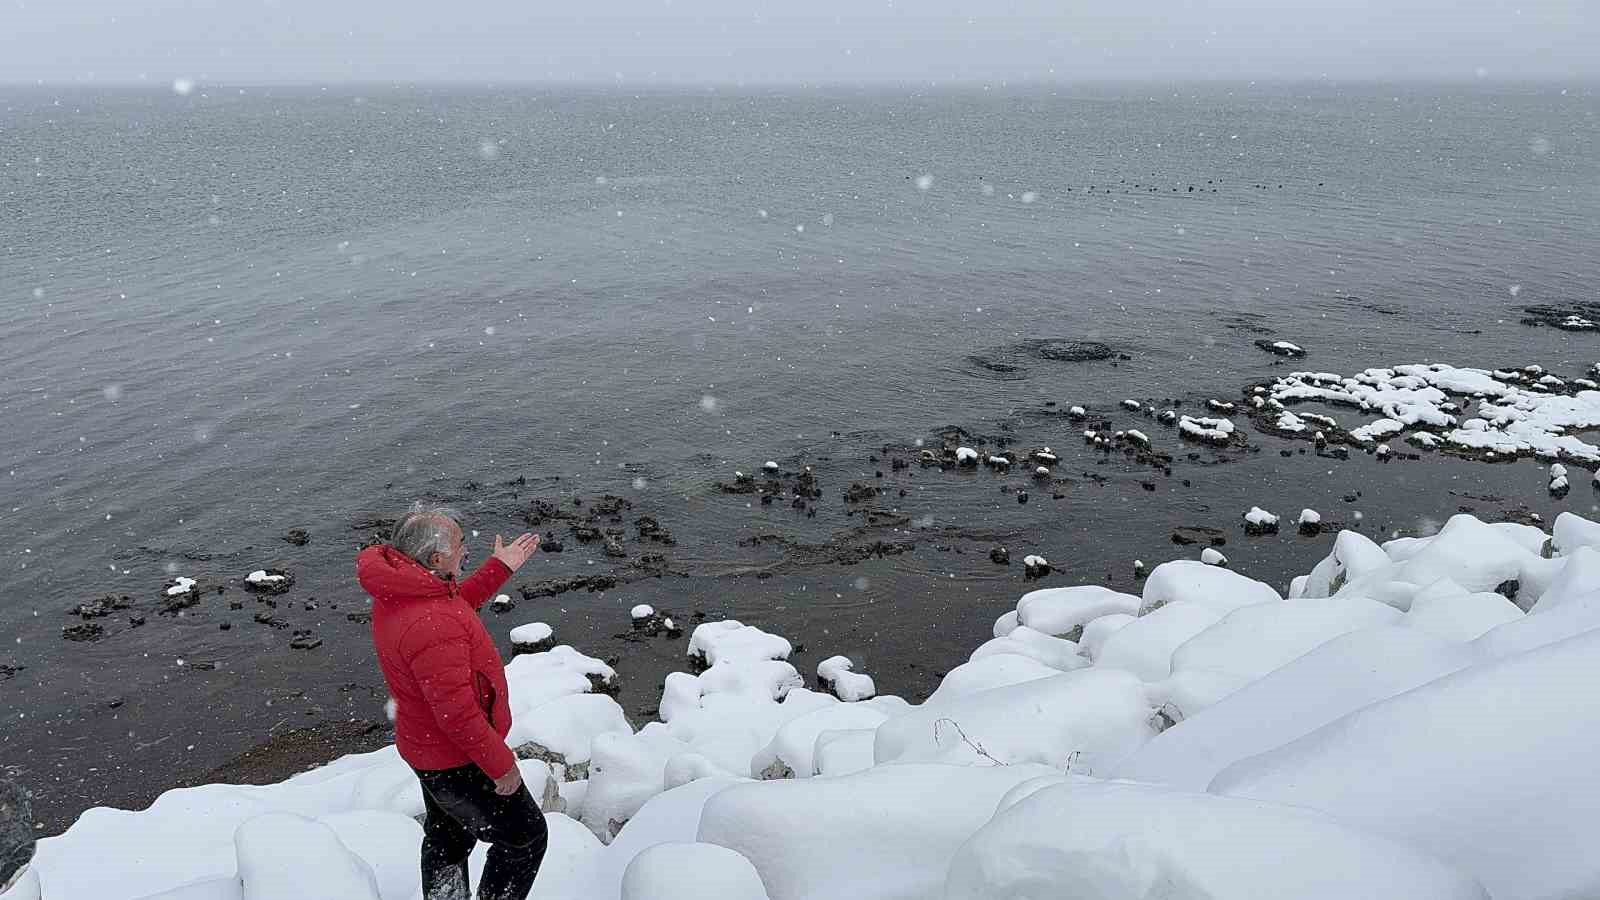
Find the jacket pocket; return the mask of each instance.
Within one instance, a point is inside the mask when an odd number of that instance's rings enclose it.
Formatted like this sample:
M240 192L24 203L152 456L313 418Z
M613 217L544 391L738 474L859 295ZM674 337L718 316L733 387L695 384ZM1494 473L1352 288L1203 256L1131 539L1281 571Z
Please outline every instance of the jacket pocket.
M497 697L495 689L491 681L484 673L475 671L473 675L476 695L478 703L491 725L495 724L493 716Z

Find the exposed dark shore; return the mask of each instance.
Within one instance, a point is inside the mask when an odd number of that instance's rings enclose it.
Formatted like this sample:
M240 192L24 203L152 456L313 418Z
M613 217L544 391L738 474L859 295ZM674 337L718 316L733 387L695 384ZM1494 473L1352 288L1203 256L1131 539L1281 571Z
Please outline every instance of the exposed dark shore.
M1222 445L1190 441L1145 414L1103 402L1075 419L1067 398L1009 413L986 427L932 428L920 444L863 446L866 436L835 435L812 456L740 462L694 485L635 485L622 476L610 491L532 475L437 479L425 493L466 509L478 559L494 534L536 528L550 546L506 586L510 600L483 613L509 657L509 628L532 620L550 623L558 640L613 663L620 675L623 707L637 724L653 716L663 675L684 667L687 638L634 633L627 609L646 602L688 628L707 618L735 617L785 635L797 645L793 661L813 686L817 662L844 652L885 691L920 699L988 633L994 618L1030 588L1093 582L1137 593L1136 558L1151 566L1219 542L1233 568L1282 588L1327 552L1336 528L1357 528L1377 539L1427 532L1455 512L1470 511L1488 520L1547 521L1563 509L1589 509L1587 478L1565 499L1548 495L1543 466L1531 461L1493 465L1405 448L1386 461L1359 448L1325 448L1248 428ZM374 507L333 522L296 522L226 554L188 553L179 573L198 580L192 593L167 597L164 583L94 598L61 621L63 629L99 626L92 639L61 643L83 684L59 694L24 667L6 676L7 702L27 708L72 698L54 727L11 729L3 739L8 766L33 788L43 833L59 832L89 805L141 807L169 788L215 781L269 783L348 752L376 749L391 740L382 710L384 692L368 644L364 599L348 573L355 549L384 535L386 520L409 499L392 485L373 484ZM1328 525L1323 534L1249 534L1241 514L1257 504L1293 522L1303 507L1318 510ZM1083 440L1083 429L1141 429L1150 442ZM1208 397L1166 398L1155 404L1203 415ZM168 659L129 662L125 648L166 647ZM1021 561L1030 553L1048 558L1054 571L1035 580ZM256 569L293 576L264 587L241 580ZM980 450L977 466L956 462L957 445ZM102 674L120 666L140 673L124 682Z

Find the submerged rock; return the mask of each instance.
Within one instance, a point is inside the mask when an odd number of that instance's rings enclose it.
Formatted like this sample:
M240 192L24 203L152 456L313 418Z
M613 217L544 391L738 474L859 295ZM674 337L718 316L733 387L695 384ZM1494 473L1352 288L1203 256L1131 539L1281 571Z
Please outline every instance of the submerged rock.
M246 590L256 594L277 595L288 592L294 584L294 576L286 570L274 568L254 570L244 577L243 585Z
M1226 545L1226 537L1221 530L1206 526L1180 526L1172 532L1171 539L1174 544L1184 546L1204 543L1214 546Z
M1289 358L1301 358L1306 356L1306 351L1298 345L1287 341L1276 341L1264 339L1254 341L1256 347L1270 353Z

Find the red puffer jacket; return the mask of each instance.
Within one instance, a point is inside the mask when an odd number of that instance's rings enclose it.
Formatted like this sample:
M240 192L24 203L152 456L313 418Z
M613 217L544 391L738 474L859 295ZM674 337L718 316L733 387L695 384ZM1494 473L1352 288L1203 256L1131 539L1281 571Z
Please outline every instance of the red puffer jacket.
M357 580L373 598L372 633L380 665L396 706L394 723L399 753L406 762L420 770L441 770L474 763L492 779L507 775L517 762L505 741L511 722L503 660L476 612L512 574L505 564L493 556L462 582L443 579L389 545L376 545L362 550L357 559Z

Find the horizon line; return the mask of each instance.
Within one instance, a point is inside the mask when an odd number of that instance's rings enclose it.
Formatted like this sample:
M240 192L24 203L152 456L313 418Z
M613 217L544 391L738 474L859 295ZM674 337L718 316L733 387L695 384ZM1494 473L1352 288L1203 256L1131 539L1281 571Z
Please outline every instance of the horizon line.
M616 90L822 89L855 88L931 89L1056 88L1083 86L1176 86L1449 85L1565 85L1600 86L1600 72L1568 75L1497 75L1459 74L1363 76L1218 76L1196 75L1161 77L1113 76L971 79L731 79L668 79L648 81L625 79L551 79L529 78L491 79L247 79L190 77L89 80L0 80L0 88L60 89L67 88L135 89L174 92L180 83L189 87L176 93L204 93L207 89L454 88L512 88Z

